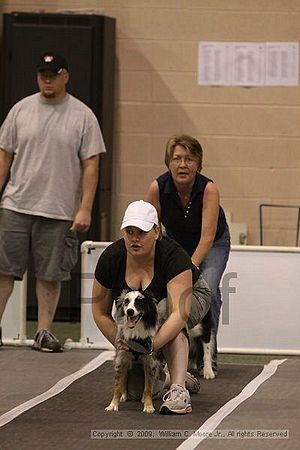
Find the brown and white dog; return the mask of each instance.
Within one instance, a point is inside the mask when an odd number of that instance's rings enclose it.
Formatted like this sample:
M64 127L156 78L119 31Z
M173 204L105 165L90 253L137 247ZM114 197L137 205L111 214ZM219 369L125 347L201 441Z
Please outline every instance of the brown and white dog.
M132 291L124 290L116 301L116 311L115 320L117 325L116 354L114 363L115 373L115 383L113 397L109 406L105 408L108 411L118 411L120 401L127 401L127 376L133 361L139 359L142 363L144 371L144 387L142 399L144 405L143 412L152 413L155 411L152 398L153 392L153 385L158 376L160 364L154 353L152 353L152 339L156 332L159 326L158 312L156 302L153 296L139 291ZM129 350L122 348L122 342L129 345Z

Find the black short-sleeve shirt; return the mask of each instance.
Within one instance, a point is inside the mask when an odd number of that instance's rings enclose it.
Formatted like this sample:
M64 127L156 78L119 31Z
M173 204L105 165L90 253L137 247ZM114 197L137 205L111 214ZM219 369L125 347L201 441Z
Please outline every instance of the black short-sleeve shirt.
M145 291L151 291L158 302L167 296L167 283L177 275L189 269L193 270L193 283L199 278L199 271L193 264L188 254L174 241L166 236L156 242L154 269L154 276L151 282ZM124 239L120 239L106 248L99 258L95 271L95 277L98 282L105 287L112 290L112 296L114 300L121 294L122 290L129 288L125 279L127 250L125 246Z

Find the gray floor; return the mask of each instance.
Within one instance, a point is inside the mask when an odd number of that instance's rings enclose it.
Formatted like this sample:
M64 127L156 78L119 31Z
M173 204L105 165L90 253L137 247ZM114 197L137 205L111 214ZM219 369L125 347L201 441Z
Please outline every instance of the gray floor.
M228 450L239 450L242 448L245 450L295 450L300 448L300 375L300 360L290 360L279 367L275 375L261 386L255 395L242 404L219 425L218 430L245 430L245 437L248 433L248 439L212 440L206 440L202 442L200 448L204 450ZM270 430L287 430L290 439L277 439L253 438L253 437ZM283 432L283 437L287 434Z
M254 449L295 450L299 448L300 436L299 426L300 422L300 359L290 359L281 365L273 376L260 386L256 392L223 420L217 427L218 430L229 430L250 432L254 430L289 430L289 439L231 439L207 439L200 443L198 449L236 449L250 450ZM0 392L0 416L26 401L42 393L50 388L61 379L73 373L98 356L100 352L96 350L72 350L59 354L46 354L33 351L29 348L1 347L0 352L0 371L1 375ZM146 418L132 406L131 414L140 420L144 418L145 429L163 427L165 423L169 423L168 428L177 422L176 429L180 420L184 428L189 428L189 419L194 428L201 416L201 408L209 407L214 415L213 394L216 402L225 390L234 387L234 380L221 376L217 379L204 385L202 397L196 402L192 417L183 417L179 419L163 418L157 414L150 418ZM113 448L171 448L175 450L179 444L174 441L168 440L152 442L147 440L136 442L125 441L113 444ZM24 432L24 441L21 446L5 447L14 450L36 448L31 444L25 444L26 440L30 441L34 436L34 424L25 424L24 429L29 431ZM111 429L122 426L122 422L126 417L126 406L117 416L105 414L106 429L111 422ZM103 443L87 441L85 448L104 448L107 443L111 446L112 442ZM100 386L105 397L105 405L111 394L111 386ZM82 399L93 392L95 381L91 381L93 386L89 386L81 392ZM97 427L101 428L104 408L97 406L100 415L97 421ZM65 416L66 424L73 423L74 418ZM208 385L211 392L210 396L205 397L205 389ZM106 370L106 377L112 378L112 369ZM5 436L5 426L0 429L0 449L1 447L1 430ZM67 448L57 445L57 450ZM75 394L74 403L76 409L77 400ZM226 372L230 371L230 366L227 365ZM210 398L210 406L206 401ZM97 374L97 384L100 378ZM12 421L9 427L14 426Z
M47 390L60 380L65 377L73 373L97 356L101 352L93 350L72 350L61 353L53 354L38 352L24 347L18 348L2 346L0 350L0 372L1 376L0 391L0 415L20 404L38 395Z

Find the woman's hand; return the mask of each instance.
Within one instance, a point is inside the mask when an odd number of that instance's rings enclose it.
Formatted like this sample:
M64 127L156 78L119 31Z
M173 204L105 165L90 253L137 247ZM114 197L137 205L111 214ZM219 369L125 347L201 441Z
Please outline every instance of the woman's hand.
M116 345L115 346L118 351L129 351L129 348L125 339L124 338L120 338L116 341Z

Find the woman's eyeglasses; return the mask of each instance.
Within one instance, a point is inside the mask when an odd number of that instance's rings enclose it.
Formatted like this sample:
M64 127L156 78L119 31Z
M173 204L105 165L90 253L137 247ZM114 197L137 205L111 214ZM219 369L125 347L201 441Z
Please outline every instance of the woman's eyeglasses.
M182 163L183 163L189 166L194 165L192 164L197 163L196 159L189 156L182 157L176 156L172 158L170 162L175 165L179 165Z

